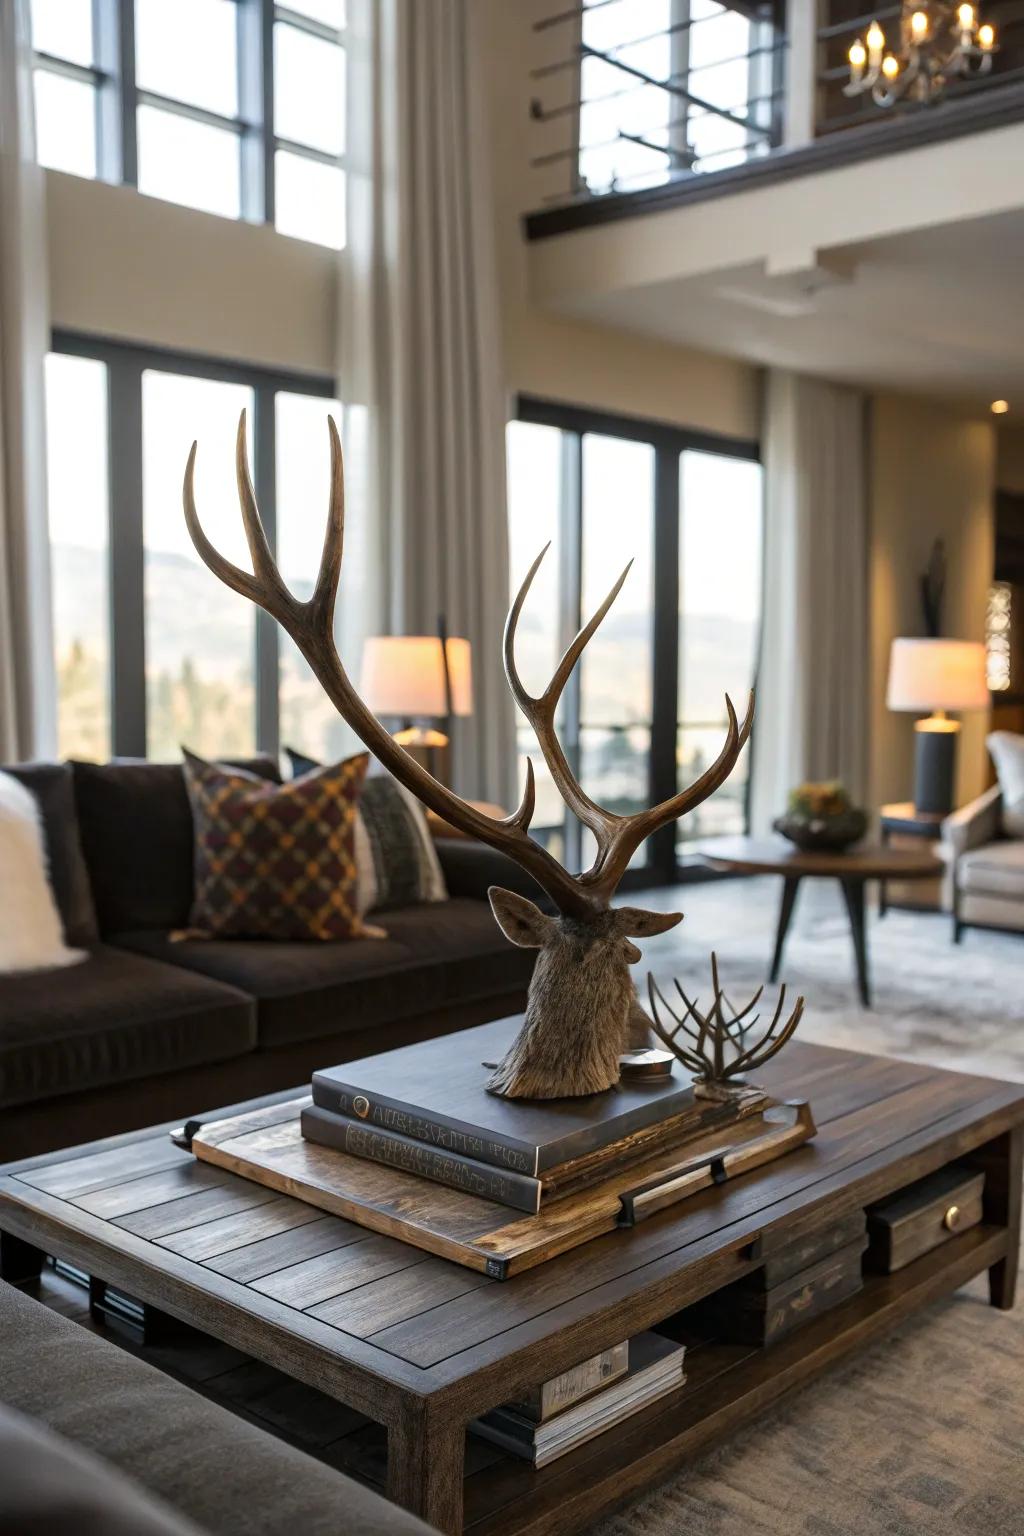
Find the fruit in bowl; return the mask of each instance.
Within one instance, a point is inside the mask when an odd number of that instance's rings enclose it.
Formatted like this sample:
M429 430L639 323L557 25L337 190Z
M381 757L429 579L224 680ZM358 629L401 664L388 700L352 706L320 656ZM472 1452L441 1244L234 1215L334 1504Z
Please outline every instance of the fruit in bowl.
M787 811L773 822L775 830L804 850L841 850L860 840L867 830L868 818L864 810L854 807L841 781L829 781L821 783L808 782L800 785L789 793Z

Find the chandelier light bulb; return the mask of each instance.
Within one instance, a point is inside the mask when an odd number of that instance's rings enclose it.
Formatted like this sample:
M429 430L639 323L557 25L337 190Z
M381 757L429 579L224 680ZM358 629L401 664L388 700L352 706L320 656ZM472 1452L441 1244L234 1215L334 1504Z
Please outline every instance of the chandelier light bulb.
M999 399L992 402L990 409L993 414L998 415L1006 414L1009 410L1009 403L1003 399Z
M911 29L913 40L917 42L922 42L927 35L929 27L928 15L923 11L919 10L913 13L911 17Z
M848 55L850 65L856 70L862 70L866 62L867 55L864 45L859 38L850 47Z
M957 13L959 24L961 28L964 32L969 32L973 29L975 17L974 8L972 4L964 3L959 6Z
M979 28L978 35L978 42L980 47L986 51L990 51L994 47L995 41L995 31L993 26L989 24L984 24Z
M882 72L886 79L890 81L895 80L899 73L900 67L899 63L895 56L890 53L885 56L882 62Z
M885 36L877 22L872 22L867 33L867 45L870 54L875 57L880 55L885 45Z

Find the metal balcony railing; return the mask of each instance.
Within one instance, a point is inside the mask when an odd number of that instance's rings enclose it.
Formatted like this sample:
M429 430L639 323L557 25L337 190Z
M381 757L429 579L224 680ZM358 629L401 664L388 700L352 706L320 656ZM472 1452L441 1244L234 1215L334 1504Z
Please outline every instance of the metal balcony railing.
M532 155L535 218L543 224L543 208L585 207L612 194L642 193L658 187L673 198L672 185L776 157L772 151L804 148L834 131L938 110L909 98L895 108L880 108L866 95L853 100L843 92L849 77L848 48L876 18L892 37L899 37L901 6L889 0L874 10L857 0L581 0L535 22L530 114L534 127ZM942 93L942 106L1015 82L1024 101L1024 0L978 0L985 17L996 26L999 42L991 72L976 80L951 80Z
M725 5L712 0L593 0L561 10L534 24L540 60L533 71L532 119L543 128L543 147L531 162L545 181L542 201L559 201L632 191L740 163L773 147L781 134L782 66L785 38L773 21L773 4Z

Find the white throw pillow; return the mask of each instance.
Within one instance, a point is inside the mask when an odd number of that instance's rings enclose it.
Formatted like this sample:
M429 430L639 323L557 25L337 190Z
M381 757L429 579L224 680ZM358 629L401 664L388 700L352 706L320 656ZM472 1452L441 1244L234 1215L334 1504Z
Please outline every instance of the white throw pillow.
M987 743L995 768L1003 801L1002 813L1003 829L1009 837L1024 837L1024 735L1007 731L996 731L987 736Z
M64 943L62 924L48 880L46 855L37 802L31 792L11 776L0 772L0 974L72 965L85 958L85 952L68 948Z

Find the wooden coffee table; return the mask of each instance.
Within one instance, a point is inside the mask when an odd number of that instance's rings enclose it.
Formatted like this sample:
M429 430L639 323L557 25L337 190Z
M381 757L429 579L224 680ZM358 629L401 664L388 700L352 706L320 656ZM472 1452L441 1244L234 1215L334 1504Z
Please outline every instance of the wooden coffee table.
M784 947L801 880L808 878L829 878L839 881L851 925L859 994L865 1007L872 1007L865 916L865 888L868 881L935 879L942 876L944 864L927 849L921 851L881 847L856 848L846 852L807 852L781 838L724 837L696 843L689 850L715 870L743 874L775 874L783 876L783 889L770 974L773 983L778 978Z
M387 1429L387 1494L448 1533L571 1533L654 1483L789 1391L885 1330L987 1269L992 1303L1006 1309L1013 1303L1021 1212L1024 1087L796 1042L762 1074L776 1093L810 1098L820 1127L817 1139L777 1162L505 1282L494 1281L197 1161L171 1144L163 1127L12 1165L0 1180L1 1255L7 1279L30 1279L51 1254L344 1402ZM868 1276L863 1291L769 1348L705 1343L687 1355L688 1380L678 1391L540 1472L474 1439L468 1460L466 1426L473 1417L754 1270L778 1247L807 1235L957 1159L985 1169L984 1223L949 1239L893 1276Z

